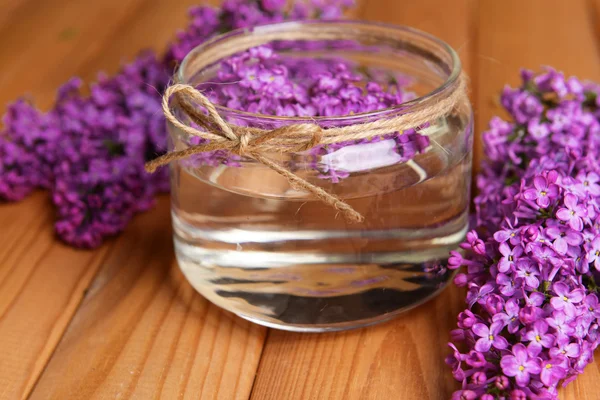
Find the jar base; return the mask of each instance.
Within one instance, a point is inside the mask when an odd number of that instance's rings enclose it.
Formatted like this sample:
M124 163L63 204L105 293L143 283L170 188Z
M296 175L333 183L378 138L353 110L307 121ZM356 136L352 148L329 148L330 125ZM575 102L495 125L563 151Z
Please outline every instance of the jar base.
M367 319L330 324L303 325L301 324L287 324L273 321L269 319L265 319L258 317L251 316L229 310L239 317L253 323L273 329L292 332L307 333L320 333L346 331L364 328L380 324L385 323L398 317L405 313L426 303L439 295L448 285L445 285L427 297L423 298L421 301L389 313Z
M197 291L214 304L247 320L273 328L301 332L316 332L339 331L363 327L386 321L425 302L438 294L450 281L452 274L444 266L444 255L448 250L444 249L432 260L399 262L398 254L386 253L379 262L359 262L331 262L339 257L328 256L329 262L298 263L288 264L283 262L273 263L277 256L284 258L281 254L270 254L270 263L265 262L260 266L214 263L222 258L210 256L212 252L189 246L176 239L176 252L180 268L187 279ZM243 254L246 261L251 260L251 254ZM204 256L199 256L198 251L203 251Z

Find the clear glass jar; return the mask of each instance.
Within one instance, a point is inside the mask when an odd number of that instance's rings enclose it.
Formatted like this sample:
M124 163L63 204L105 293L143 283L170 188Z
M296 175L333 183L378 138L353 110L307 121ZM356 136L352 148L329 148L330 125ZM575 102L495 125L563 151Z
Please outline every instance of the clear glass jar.
M471 174L472 134L472 112L466 98L447 115L416 130L430 137L430 147L409 161L399 161L393 150L394 144L385 139L375 143L352 145L317 158L307 153L289 155L271 154L272 159L285 165L293 165L294 173L340 197L366 218L363 223L349 223L333 209L294 187L274 171L253 160L218 153L209 163L201 157L171 163L172 209L176 255L181 269L194 288L215 304L244 318L269 327L299 331L322 331L348 329L384 321L431 298L445 286L451 277L443 265L449 251L457 247L467 232ZM343 58L362 71L375 71L368 80L401 76L412 81L410 88L417 98L392 109L340 117L286 118L255 114L217 107L224 118L237 124L272 129L286 124L317 123L325 128L359 123L418 111L436 104L440 95L455 89L461 73L461 62L454 50L439 39L410 28L362 22L291 22L237 31L219 37L194 49L182 63L175 78L177 82L198 86L210 80L222 59L247 48L246 38L261 36L268 42L284 36L293 41L279 42L278 47L290 57ZM170 149L182 150L192 143L190 136L170 125ZM319 176L333 164L344 173L344 179L334 182ZM176 104L174 110L180 121L190 123ZM310 39L319 32L319 42ZM330 39L322 40L325 31Z

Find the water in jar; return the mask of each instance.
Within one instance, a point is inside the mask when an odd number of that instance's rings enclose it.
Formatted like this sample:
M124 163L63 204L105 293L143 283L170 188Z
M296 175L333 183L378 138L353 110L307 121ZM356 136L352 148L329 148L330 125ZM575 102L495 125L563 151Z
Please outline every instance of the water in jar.
M252 160L243 160L236 166L192 166L184 162L172 163L172 213L176 254L181 269L194 288L212 302L247 319L272 327L301 331L337 330L367 325L387 319L402 311L420 304L442 289L450 277L443 265L449 251L456 248L466 234L468 219L471 154L471 123L469 118L450 117L435 121L420 133L429 135L430 145L426 151L405 163L386 162L385 141L377 146L345 150L338 163L345 163L350 175L336 184L318 178L314 170L302 168L302 155L295 163L301 166L296 173L340 197L366 218L362 223L349 223L335 209L290 186L286 179ZM180 148L183 135L171 128L172 145Z

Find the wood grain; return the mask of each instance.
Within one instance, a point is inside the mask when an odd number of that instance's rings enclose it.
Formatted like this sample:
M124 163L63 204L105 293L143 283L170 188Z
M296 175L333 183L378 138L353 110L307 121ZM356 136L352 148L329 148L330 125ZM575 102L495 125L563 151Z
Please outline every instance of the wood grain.
M59 85L75 74L91 80L102 67L112 73L124 61L131 58L143 47L163 48L175 30L184 25L186 8L196 1L180 1L173 5L162 1L119 1L85 2L70 0L35 1L12 0L1 4L0 10L0 104L6 104L18 96L27 93L33 96L40 107L48 108ZM35 383L70 321L88 286L98 270L111 244L94 252L78 251L63 245L56 240L52 231L53 211L47 196L40 192L21 203L0 205L0 301L0 399L18 399L27 395ZM173 18L164 19L165 9L174 11ZM157 18L162 18L162 24L157 24Z
M499 102L499 94L505 84L517 85L520 79L519 72L522 67L539 71L544 66L549 65L570 75L576 75L582 79L600 80L600 59L598 51L598 41L595 33L597 28L593 18L595 14L591 2L584 0L575 0L566 2L559 0L534 0L524 1L514 0L498 2L491 0L484 0L479 3L479 27L478 44L475 56L478 62L476 91L478 100L475 106L477 114L476 124L478 133L483 132L492 116L497 115L505 116Z
M450 329L455 325L455 317L462 305L463 297L456 288L449 288L436 299L385 324L357 331L329 334L309 335L270 330L252 394L252 399L331 399L447 399L456 386L443 362L446 355ZM468 40L475 23L471 20L473 3L468 1L453 1L451 8L445 0L400 1L392 0L382 0L375 2L362 2L360 10L361 18L410 25L437 35L459 50L465 68L468 72L472 67L469 47L473 42Z
M515 0L499 2L487 0L480 2L479 10L480 30L478 38L477 56L479 61L476 109L478 113L477 130L480 134L484 131L490 118L494 115L504 115L498 101L498 95L504 84L516 85L519 81L519 68L523 67L538 70L544 65L550 65L568 75L575 75L581 78L600 81L600 58L598 50L598 14L592 2L583 0L564 2L560 0L545 1L541 0L521 1ZM584 374L559 393L562 400L586 400L597 399L600 388L600 365L597 361L587 367Z
M488 0L480 2L480 22L479 45L477 51L479 62L477 93L479 100L476 106L479 117L477 124L480 133L485 129L490 118L497 114L504 115L499 104L498 95L504 84L516 85L519 81L519 68L523 67L538 70L544 65L551 65L569 75L576 75L584 79L600 80L600 60L598 49L597 25L593 17L597 15L591 3L583 0L564 2L560 0L547 1L537 0L523 2L516 0L499 2ZM600 388L600 370L597 361L587 367L584 374L560 393L561 400L588 400L597 399Z
M139 399L198 399L247 399L250 391L260 356L266 330L232 316L211 305L193 290L180 273L173 259L168 201L163 198L156 210L137 219L127 234L118 239L32 394L31 399L111 399L116 398Z
M28 229L22 229L22 223L26 223L26 214L17 210L27 206L33 208L44 202L45 196L38 195L20 205L11 205L3 207L2 214L13 212L13 216L19 215L23 218L8 221L12 231L19 234L2 242L10 245L4 249L0 269L0 341L1 345L0 370L0 398L12 399L21 397L29 391L49 358L76 308L87 285L92 279L104 256L105 248L95 252L82 252L56 243L51 227L51 217L49 212L39 213L28 225ZM50 207L40 207L40 209L50 211Z
M455 323L456 307L463 299L457 290L446 290L436 299L387 323L369 328L348 332L320 334L299 334L270 330L252 394L252 399L407 399L447 399L455 386L451 376L441 365L447 352L445 344L448 340L448 329Z
M324 398L333 399L374 398L446 399L457 386L447 381L448 372L440 355L432 360L423 356L438 352L438 343L446 340L445 333L454 323L454 317L439 318L440 315L456 314L453 309L459 300L448 291L439 298L386 325L372 328L367 332L354 332L310 337L272 331L268 337L252 397L256 399L277 399L288 393L286 398L301 399ZM427 30L444 38L455 46L460 39L461 25L471 26L468 49L472 49L470 65L478 132L482 131L491 117L500 112L496 97L505 83L517 83L519 67L538 69L542 65L553 65L567 73L598 80L600 76L596 31L589 3L584 1L565 2L559 1L485 1L470 3L470 11L477 23L463 21L459 17L467 15L459 2L452 2L452 7L436 6L429 1L410 6L399 3L387 8L386 20L398 23L401 17L414 18L411 23L417 26L420 21ZM587 368L586 373L561 394L564 399L597 398L598 364L592 364ZM412 14L403 7L425 8ZM364 9L366 14L377 11L370 5ZM477 143L477 153L481 154L481 144Z
M154 211L138 217L123 235L95 251L76 251L57 242L52 232L53 212L46 195L38 192L22 203L0 205L0 394L0 399L69 399L345 399L446 399L457 386L443 362L449 333L464 299L461 293L451 287L434 300L386 324L351 332L315 335L270 331L243 321L215 308L193 291L177 269L172 253L168 199L162 198ZM475 106L477 133L482 131L493 114L502 114L496 96L505 83L517 84L519 67L537 68L545 63L581 77L600 80L600 26L600 0L422 0L418 1L362 0L353 15L367 19L411 25L441 37L458 50L472 83L471 97ZM44 109L51 104L56 88L73 74L92 81L99 69L111 73L145 46L161 51L176 29L184 26L186 9L200 0L105 0L97 3L72 0L0 0L0 105L29 92ZM600 388L600 362L595 363L574 383L561 393L561 399L596 399ZM481 143L476 141L476 162L480 160Z
M55 240L52 230L53 213L46 195L38 193L22 203L2 205L0 211L2 249L0 251L0 363L0 398L14 399L26 396L37 379L61 337L83 295L85 289L96 273L106 252L106 248L93 252L82 252L66 247ZM90 26L96 17L98 5L79 6L73 1L38 2L13 0L3 5L0 21L0 62L2 66L0 77L0 103L4 104L27 91L34 95L39 105L45 108L49 105L56 87L69 76L81 72L76 65L89 55L81 51L82 43L65 40L60 36L61 29L74 23ZM102 36L102 32L109 32L115 27L109 23L87 32L82 40L93 40L95 34ZM117 22L121 14L116 10L115 14ZM72 62L64 65L65 59Z

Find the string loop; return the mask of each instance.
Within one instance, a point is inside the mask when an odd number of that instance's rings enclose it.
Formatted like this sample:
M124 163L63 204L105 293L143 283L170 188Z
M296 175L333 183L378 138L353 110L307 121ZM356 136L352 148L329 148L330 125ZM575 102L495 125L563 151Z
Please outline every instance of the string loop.
M158 168L173 161L187 158L195 154L218 150L226 150L238 155L251 158L265 165L286 178L293 187L307 191L323 202L338 210L351 222L362 222L365 218L345 202L334 195L300 177L284 167L266 157L267 154L275 152L288 154L306 151L318 145L338 143L375 137L393 132L400 132L432 122L452 112L457 105L466 99L466 77L462 74L451 89L432 95L434 101L432 106L418 108L414 111L368 122L324 129L316 123L312 124L307 123L288 125L270 130L240 126L228 123L218 112L214 104L203 94L192 86L184 84L175 84L167 88L162 99L162 108L167 120L177 128L190 135L206 139L208 143L170 152L146 163L145 169L152 174ZM170 104L171 100L176 101L186 115L201 129L182 123L173 113Z

